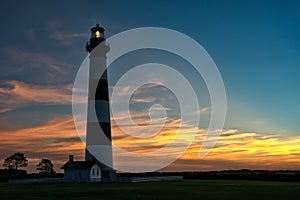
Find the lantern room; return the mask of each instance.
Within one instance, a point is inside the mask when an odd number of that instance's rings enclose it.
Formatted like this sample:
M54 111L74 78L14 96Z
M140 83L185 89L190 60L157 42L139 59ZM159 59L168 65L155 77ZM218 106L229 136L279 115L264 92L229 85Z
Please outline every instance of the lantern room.
M96 26L92 28L91 29L91 35L89 43L88 41L86 45L86 49L89 53L90 52L99 44L105 40L104 31L105 31L104 28L100 27L99 24L96 24Z

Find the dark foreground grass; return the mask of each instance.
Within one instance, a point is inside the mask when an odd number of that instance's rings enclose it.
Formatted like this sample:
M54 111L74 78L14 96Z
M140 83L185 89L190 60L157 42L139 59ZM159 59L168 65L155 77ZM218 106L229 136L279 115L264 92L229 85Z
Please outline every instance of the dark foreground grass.
M177 200L186 199L252 199L300 199L300 182L275 182L253 181L247 181L211 180L185 180L183 181L157 182L133 183L121 183L69 184L29 184L17 185L5 183L0 183L0 199L28 199L33 200L38 199L43 200L52 199L56 200L63 199L119 199L129 200L141 199L145 200L152 199L179 199Z

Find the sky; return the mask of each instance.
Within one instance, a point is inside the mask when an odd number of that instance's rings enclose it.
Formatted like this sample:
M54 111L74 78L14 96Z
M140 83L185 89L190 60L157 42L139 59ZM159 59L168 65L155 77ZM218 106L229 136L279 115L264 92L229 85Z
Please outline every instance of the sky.
M28 171L35 172L35 166L41 158L47 157L53 161L56 171L60 171L60 167L68 158L68 154L74 154L76 159L83 159L84 147L77 135L72 116L72 90L77 71L86 56L85 45L90 36L90 28L98 23L105 28L106 38L129 29L143 27L160 27L172 29L184 33L202 45L214 60L224 81L227 99L227 114L224 128L216 146L205 158L199 159L198 155L203 135L206 131L210 110L207 94L203 86L196 87L198 97L202 97L204 101L199 101L205 121L198 128L198 136L188 150L176 161L162 170L167 171L212 170L249 168L252 169L300 169L300 131L299 127L300 105L300 86L299 82L300 70L300 5L299 1L187 1L99 1L14 1L2 2L0 10L1 34L0 43L0 161L16 152L23 152L29 159ZM134 119L141 124L147 122L146 109L151 103L162 102L168 104L171 115L168 119L163 130L156 136L147 141L130 137L120 136L121 132L112 119L112 128L114 143L133 151L148 151L162 147L169 142L176 132L178 124L176 110L172 113L172 109L176 102L164 88L156 85L143 88L133 96L131 107ZM113 84L119 76L117 72L112 70L110 79ZM184 74L193 73L187 66L181 69ZM138 126L131 129L138 131ZM138 54L131 56L143 56Z

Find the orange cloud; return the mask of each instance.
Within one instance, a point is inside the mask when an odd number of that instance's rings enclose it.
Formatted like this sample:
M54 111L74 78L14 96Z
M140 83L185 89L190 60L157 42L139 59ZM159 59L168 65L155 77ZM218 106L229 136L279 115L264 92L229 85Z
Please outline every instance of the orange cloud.
M199 157L200 150L206 130L204 129L199 129L194 141L184 154L174 163L165 169L174 171L181 170L185 171L190 170L211 170L234 169L248 168L253 169L300 169L300 149L299 145L300 141L300 137L298 136L283 137L276 135L265 136L254 132L240 132L234 129L228 130L224 130L221 134L215 146L205 158L201 159ZM136 138L125 134L112 122L114 139L113 144L129 151L137 153L146 153L151 152L158 157L157 162L167 156L169 157L176 153L176 147L166 150L169 154L161 155L156 155L156 151L173 141L177 134L180 122L180 120L170 120L169 118L160 133L152 137L146 138ZM193 129L187 124L183 124L185 134L193 134ZM139 126L131 127L133 131L139 132ZM185 145L189 142L183 139L181 144L177 144L180 146Z
M282 137L276 135L272 136L266 136L256 133L242 133L235 130L227 130L222 133L216 145L204 159L195 162L194 168L204 170L229 169L249 168L264 169L299 169L300 165L300 149L299 145L300 140L300 136ZM199 155L199 150L201 146L202 138L197 138L193 144L185 154L181 158L182 161L197 160ZM208 168L205 164L210 163ZM200 166L202 162L204 166Z
M206 129L199 129L193 143L179 159L164 170L175 171L202 170L239 169L241 168L262 169L299 169L300 165L300 136L280 137L277 135L267 136L256 133L244 133L234 129L223 131L216 145L205 158L199 160L199 152L203 138L206 133ZM73 121L72 116L62 116L53 118L42 125L11 131L4 130L0 131L0 155L2 160L6 157L15 152L24 152L29 159L29 171L35 171L35 166L41 158L46 157L53 161L58 172L59 168L67 159L67 155L72 154L76 155L76 159L81 160L84 156L84 146L80 140L76 132ZM178 129L181 121L177 119L168 119L165 124L164 128L155 136L147 138L139 138L130 136L124 133L117 127L112 119L113 144L132 152L139 153L147 153L151 152L160 159L164 159L165 156L172 156L180 146L186 145L188 141L183 136L181 141L173 147L166 150L167 153L163 155L157 155L157 150L172 142L178 133ZM195 130L187 124L183 124L184 134L190 134ZM133 131L139 131L139 126L131 127ZM139 163L132 163L133 166Z
M11 154L15 152L24 152L29 159L30 171L35 170L35 166L41 158L47 157L53 161L57 171L59 168L68 158L66 157L70 154L76 155L79 159L83 159L84 147L79 138L75 129L73 122L73 118L70 116L66 116L64 117L57 117L50 120L45 123L45 124L28 128L25 128L14 131L0 131L0 139L1 143L0 147L1 157L3 159Z
M155 101L157 99L153 97L148 97L146 98L132 98L131 101L135 103L151 103Z
M52 86L40 86L29 84L19 81L12 80L5 82L6 87L0 88L0 102L2 102L0 108L0 112L4 112L26 105L34 103L39 104L48 104L46 105L55 104L71 104L72 85L67 85L61 88L59 88Z

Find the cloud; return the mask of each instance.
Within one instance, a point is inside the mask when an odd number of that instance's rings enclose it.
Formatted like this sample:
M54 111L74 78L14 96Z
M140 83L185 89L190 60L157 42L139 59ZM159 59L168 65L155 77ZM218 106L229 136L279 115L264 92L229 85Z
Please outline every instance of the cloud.
M26 83L19 81L13 80L11 81L7 81L4 83L4 87L0 87L0 113L5 112L24 106L31 104L42 104L46 105L65 104L71 104L72 85L66 85L60 88L52 86L45 86L35 85Z
M77 159L83 159L84 147L79 138L75 129L72 116L58 116L48 120L45 124L27 128L23 128L16 130L12 131L4 130L0 130L0 157L3 159L15 152L24 152L29 159L29 171L35 171L35 166L41 158L47 157L53 161L57 170L61 167L64 162L69 158L66 157L70 154L73 154L77 156Z
M17 61L20 63L27 64L17 70L21 71L24 70L28 70L28 67L34 68L43 67L47 67L51 70L62 74L66 74L65 68L71 67L71 65L65 62L64 62L43 54L35 52L26 51L16 48L7 48L5 50L11 60Z
M199 114L209 114L211 111L211 107L204 107L199 109Z
M145 120L143 124L147 124L147 129L142 125L141 127L142 122L138 123L140 125L131 125L121 124L122 126L126 126L126 128L129 132L125 133L116 125L114 120L112 119L111 123L113 135L113 139L114 139L113 143L118 146L129 151L143 153L149 152L153 152L159 149L172 142L176 136L179 132L179 127L181 127L181 131L183 135L180 138L177 142L180 141L180 143L176 144L180 147L186 146L189 141L185 139L184 135L188 136L195 133L195 129L188 124L184 124L178 119L167 118L165 119L156 119L161 121L165 121L165 125L164 123L161 129L161 123L153 123L148 126L149 121ZM174 148L166 148L164 152L170 152L174 151ZM134 137L129 134L132 133L140 133L139 137ZM154 135L153 134L153 130L162 130ZM161 159L165 159L162 155ZM145 131L141 132L142 128ZM167 156L172 156L171 154Z
M136 103L151 103L155 101L157 99L154 97L148 97L144 98L131 98L131 102Z
M298 144L300 143L300 136L281 137L277 134L269 135L265 135L254 132L242 132L237 129L231 129L223 130L215 146L207 156L200 160L199 155L202 143L207 130L205 129L198 129L197 134L192 144L180 159L166 169L175 171L180 170L190 170L194 169L199 170L242 169L240 168L263 169L296 169L300 167L300 148ZM143 153L152 152L154 156L158 149L166 147L177 135L181 120L168 118L164 127L158 134L148 138L133 137L125 133L116 125L112 118L112 123L114 144L128 151L139 153ZM164 160L164 156L172 157L177 148L173 147L166 150L164 155L156 155ZM183 131L186 135L193 134L195 130L188 124L183 124ZM174 146L179 147L188 144L188 140L183 136L183 141ZM140 132L139 126L133 126L126 129L135 132ZM149 129L157 129L154 123ZM144 119L146 126L149 120ZM125 116L120 116L120 121ZM140 116L139 112L134 114ZM138 119L143 121L143 118ZM159 157L156 161L159 162ZM143 124L141 121L139 124Z
M187 122L183 123L180 119L168 117L164 118L155 117L153 122L148 128L150 121L148 116L149 112L132 112L131 116L138 125L130 124L126 123L128 117L126 113L120 113L120 115L112 116L111 121L113 140L113 144L128 151L138 153L152 153L158 163L160 159L165 159L165 156L171 157L176 155L181 148L189 144L189 136L196 132L197 134L193 142L179 159L166 169L175 171L180 170L208 170L231 169L247 168L258 169L294 169L300 167L300 136L281 137L276 134L265 135L254 132L244 132L237 129L231 129L223 130L215 146L205 158L199 160L199 152L205 135L207 130L193 127ZM54 161L57 167L61 166L66 160L68 154L75 154L78 159L83 159L84 146L79 139L74 126L72 116L59 116L49 120L45 123L37 126L26 128L21 128L13 131L9 128L12 124L4 122L0 124L7 128L0 130L0 155L3 159L10 154L18 151L22 151L30 158L30 162L36 164L41 157L47 157ZM0 110L15 109L21 106L32 104L71 104L71 97L72 85L66 85L62 88L58 88L53 86L39 86L18 81L9 81L5 83L5 87L0 87ZM122 126L126 126L129 131L136 133L141 133L141 137L134 137L127 133L124 133L116 124L114 120L119 120ZM172 147L166 146L173 142L178 135L180 126L183 133ZM159 155L157 150L165 148L164 154ZM153 136L151 131L159 129L161 131ZM164 124L155 122L164 120ZM84 134L85 127L81 126ZM210 108L205 108L204 113L205 111ZM162 125L162 129L158 128Z
M6 71L6 77L20 77L24 80L29 79L27 80L43 83L56 84L64 82L65 83L68 77L68 76L72 69L72 65L68 63L57 58L52 57L39 52L26 51L18 48L2 48L3 53L7 55L8 59L10 60L9 64L3 66Z
M73 43L76 39L81 38L88 38L89 36L89 34L83 33L67 33L59 32L55 31L55 32L50 33L48 37L53 40L54 40L58 41L61 45L69 45Z
M59 42L59 44L64 45L70 45L75 41L78 39L83 38L89 38L89 34L87 33L76 33L72 32L72 33L60 31L57 30L61 30L65 27L58 21L52 20L50 21L49 21L46 28L47 28L47 32L49 33L48 38Z
M263 169L296 169L300 167L300 157L298 156L300 152L299 144L300 140L300 136L282 137L274 135L267 136L252 132L240 132L235 129L224 131L219 138L217 144L211 151L202 161L211 163L210 170L225 169L231 168L234 169L242 168ZM203 137L199 135L196 139L194 143L189 149L181 158L187 160L199 160L199 151ZM195 161L195 165L197 169L207 170L205 167L197 166ZM224 165L220 166L220 161L224 163ZM197 162L201 164L201 161Z
M295 136L286 138L275 136L267 136L256 133L239 132L238 130L232 129L223 131L216 145L208 155L204 159L199 159L199 151L202 143L203 137L206 133L206 129L198 129L196 138L192 144L182 156L175 162L164 170L174 171L203 170L238 169L244 168L257 169L295 169L300 167L300 149L299 145L300 141L300 136ZM4 129L0 130L0 157L3 159L13 153L19 151L24 152L29 159L29 171L34 171L36 163L43 157L47 157L53 161L57 170L67 159L67 154L74 154L78 160L82 160L84 155L84 146L81 142L76 132L73 121L72 116L57 116L40 125L27 128L21 128L13 131ZM172 142L178 133L178 129L180 125L180 119L168 119L163 130L153 137L145 138L139 138L130 136L124 133L112 122L113 143L118 146L128 151L139 153L147 153L151 152L158 160L173 156L182 145L186 145L185 137L172 147L166 148L164 155L157 155L157 150ZM184 134L191 134L194 130L188 124L184 124ZM134 131L139 131L139 126L131 127ZM13 126L9 123L4 123L5 126Z

